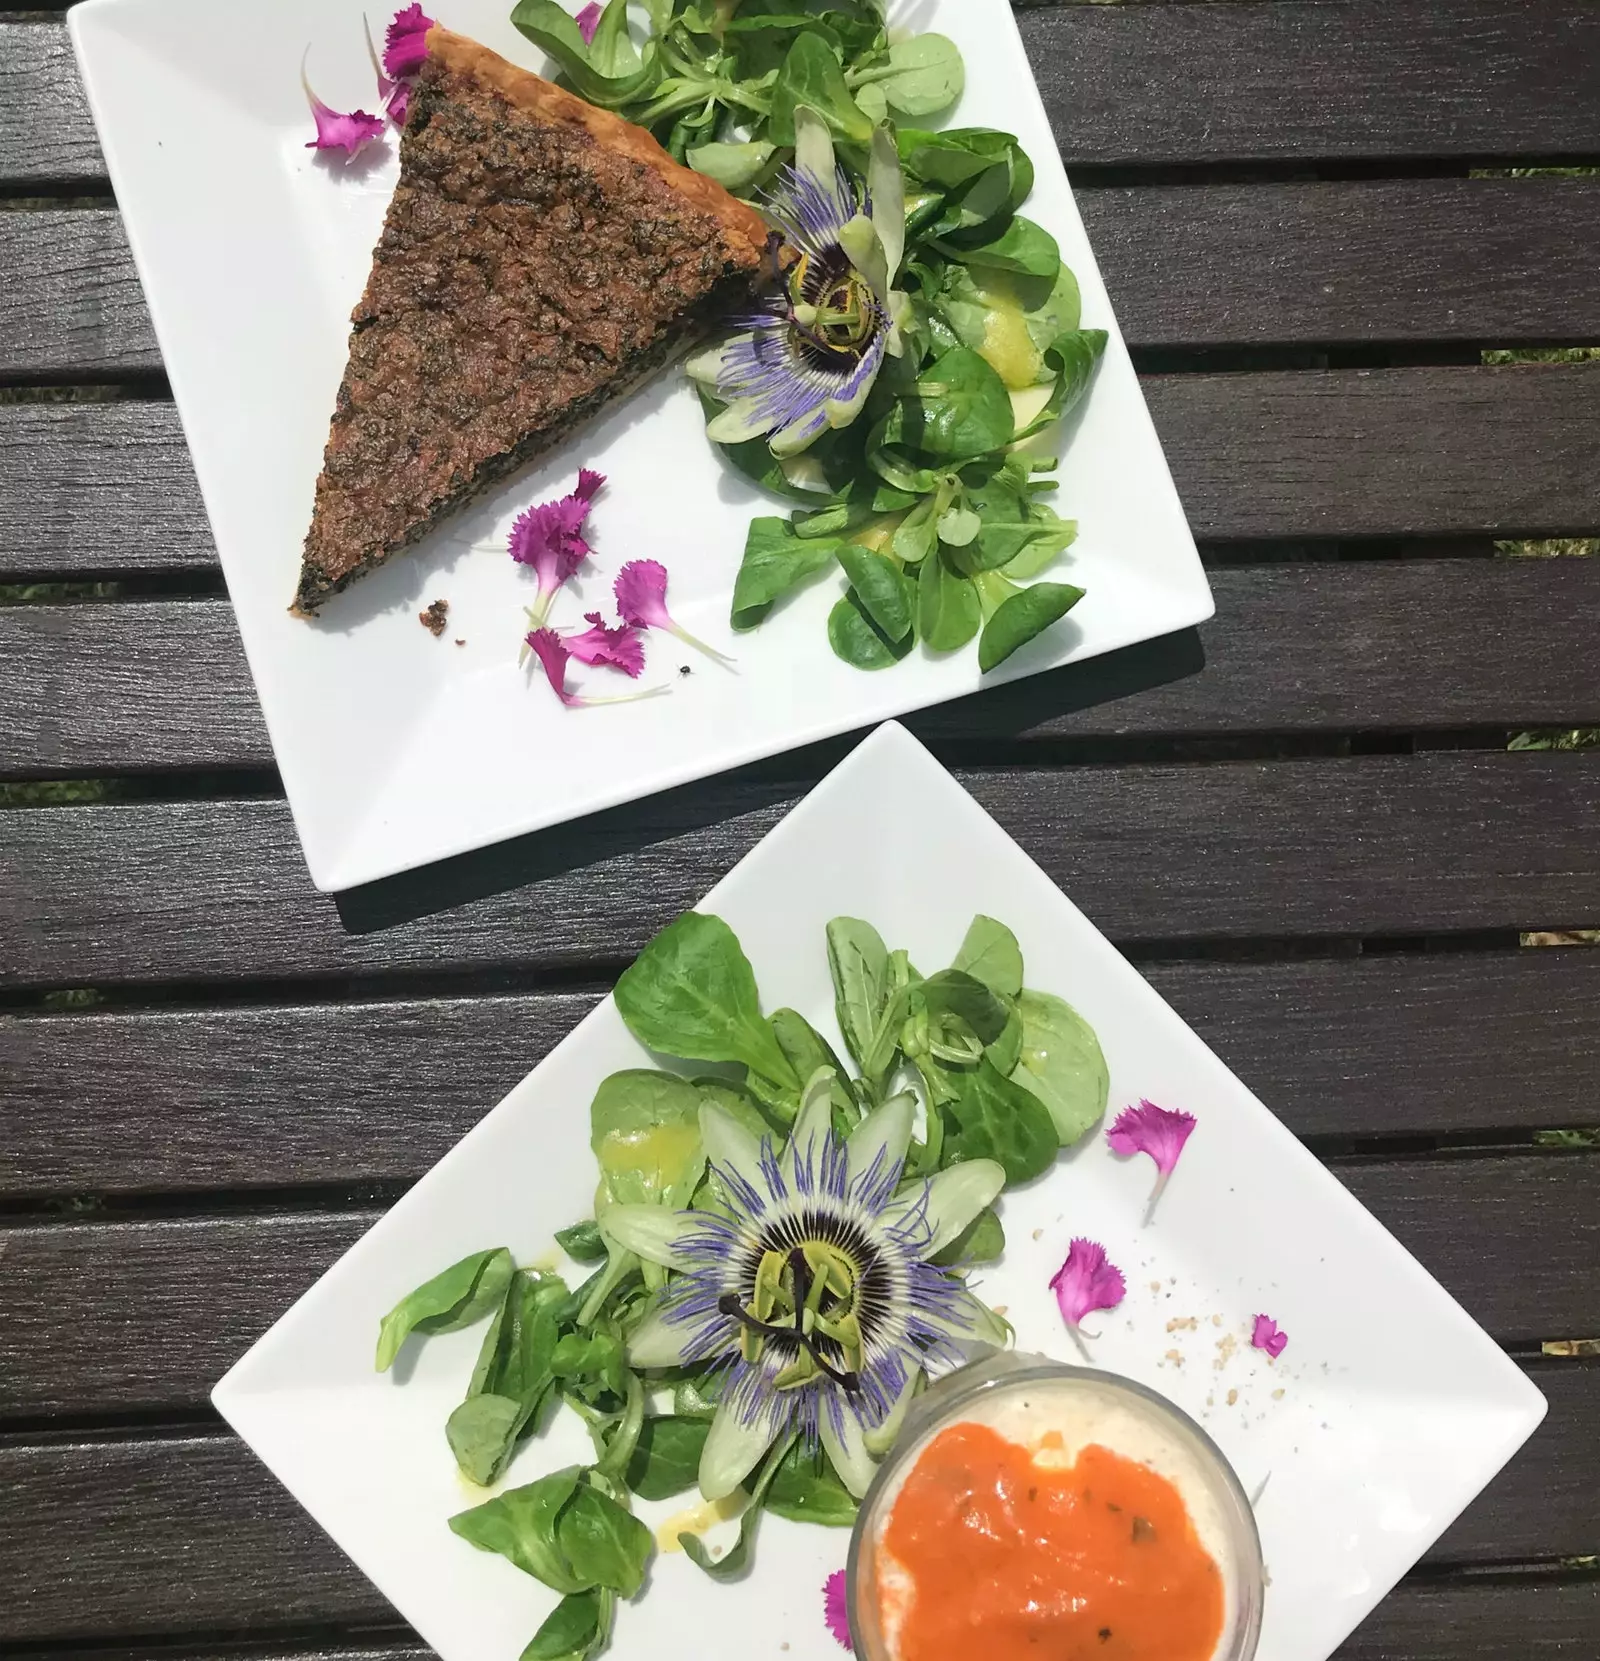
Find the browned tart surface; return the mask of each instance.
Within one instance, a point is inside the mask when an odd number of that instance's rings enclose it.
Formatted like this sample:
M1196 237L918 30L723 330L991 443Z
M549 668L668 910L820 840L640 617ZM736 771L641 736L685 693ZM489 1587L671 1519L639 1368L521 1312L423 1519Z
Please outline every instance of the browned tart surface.
M309 614L348 583L418 539L440 519L572 432L575 426L630 389L740 297L759 268L766 232L758 215L715 184L672 161L647 133L446 30L434 29L400 144L401 176L353 323L349 362L338 395L294 609Z

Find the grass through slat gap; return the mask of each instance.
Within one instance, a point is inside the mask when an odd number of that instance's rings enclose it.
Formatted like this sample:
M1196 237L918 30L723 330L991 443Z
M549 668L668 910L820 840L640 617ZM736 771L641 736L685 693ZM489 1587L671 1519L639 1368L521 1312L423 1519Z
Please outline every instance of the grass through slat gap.
M113 1418L102 1414L51 1414L47 1416L0 1416L0 1456L9 1448L23 1447L29 1451L81 1444L86 1441L106 1444L165 1439L192 1439L197 1436L228 1437L231 1433L216 1411L208 1406L120 1410ZM9 1661L19 1652L8 1647L5 1653Z
M396 974L243 980L236 982L184 981L0 991L0 1014L27 1017L65 1017L93 1019L106 1015L171 1014L210 1014L231 1010L250 1011L321 1004L372 1005L558 995L604 997L631 959L597 959L581 965L519 970L465 967L456 972L435 970L403 971Z
M109 382L101 378L63 376L44 381L0 376L0 405L132 402L171 402L171 388L164 372L129 372L118 380Z
M0 607L37 605L103 604L158 599L214 599L226 596L226 585L220 568L201 568L160 572L109 572L101 577L86 577L76 573L71 578L53 579L47 575L35 580L11 580L0 582Z
M92 805L124 805L174 801L243 800L281 800L283 787L275 769L242 768L229 770L155 772L107 777L25 779L0 782L0 809L40 809Z
M116 203L110 180L74 181L70 186L21 182L0 185L0 212L102 210Z
M259 1220L315 1214L328 1215L389 1209L423 1173L419 1170L413 1177L356 1183L350 1181L242 1188L18 1196L0 1195L0 1249L8 1228L34 1226L47 1220L65 1229L106 1223L179 1222L198 1219Z

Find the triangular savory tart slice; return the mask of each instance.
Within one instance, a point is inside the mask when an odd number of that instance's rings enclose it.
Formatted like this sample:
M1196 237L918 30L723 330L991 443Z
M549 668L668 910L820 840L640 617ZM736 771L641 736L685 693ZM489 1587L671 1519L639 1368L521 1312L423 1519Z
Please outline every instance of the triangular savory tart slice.
M741 298L760 269L768 233L760 216L712 181L674 162L646 132L447 30L434 28L400 143L400 177L353 327L293 610L308 615L349 583L414 542L449 514L559 441L613 400L625 395Z

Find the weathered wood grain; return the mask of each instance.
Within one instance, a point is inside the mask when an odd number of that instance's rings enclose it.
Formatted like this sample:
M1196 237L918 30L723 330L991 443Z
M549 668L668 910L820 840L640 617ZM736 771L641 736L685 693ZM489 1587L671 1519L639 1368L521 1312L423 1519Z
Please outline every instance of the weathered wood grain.
M0 192L8 184L42 185L56 183L74 184L103 179L105 167L63 22L52 20L0 21Z
M224 1435L0 1446L0 1582L14 1593L0 1604L0 1641L106 1638L132 1632L256 1631L327 1623L393 1620L391 1609L239 1442ZM1592 1472L1600 1450L1600 1368L1535 1368L1534 1380L1550 1399L1551 1413L1535 1436L1425 1559L1437 1563L1557 1558L1587 1551L1595 1544ZM1438 1634L1427 1656L1445 1654L1455 1661L1475 1652L1441 1648ZM1496 1652L1494 1661L1523 1660L1523 1651Z
M1593 343L1600 335L1600 179L1545 178L1510 180L1445 179L1078 190L1078 202L1124 335L1134 348L1449 342L1509 346L1521 341ZM1595 119L1595 146L1600 149L1600 118Z
M1582 535L1600 529L1600 364L1146 376L1142 383L1193 529L1201 539L1235 542L1333 538ZM175 413L167 403L0 406L0 577L105 575L214 567L215 556Z
M1022 13L1018 22L1066 164L1194 164L1272 160L1303 163L1315 158L1365 160L1522 155L1592 157L1598 145L1592 88L1600 76L1600 15L1583 0L1433 0L1396 6L1385 0L1354 0L1347 4L1244 4L1071 7Z
M216 1378L382 1213L359 1211L118 1222L57 1221L0 1228L6 1269L0 1280L0 1419L62 1413L101 1416L203 1405ZM1600 1172L1600 1156L1550 1153L1349 1163L1336 1174L1493 1335L1507 1341L1529 1341L1600 1330ZM548 1235L578 1218L574 1213L530 1219ZM418 1118L427 1106L414 1095Z
M1600 179L1447 180L1084 189L1078 199L1126 339L1133 348L1364 344L1376 342L1593 342L1600 334ZM0 267L10 274L0 298L0 375L22 380L103 378L160 371L162 364L118 215L113 209L0 213Z
M55 404L0 404L0 579L48 573L74 578L156 571L216 572L216 555L196 479L174 406L170 403L114 402Z
M1600 614L1600 561L1418 561L1220 568L1211 575L1219 614L1199 631L1204 667L1190 637L1154 643L1038 681L930 710L911 723L927 742L991 739L999 730L1032 740L1143 734L1181 735L1560 726L1600 720L1600 665L1596 662L1594 618ZM229 606L222 599L0 608L0 773L130 772L142 768L266 766L272 758Z
M1573 1661L1582 1654L1600 1618L1600 1581L1530 1575L1509 1583L1467 1573L1452 1578L1403 1581L1337 1652L1334 1661ZM326 1639L314 1644L257 1643L223 1648L203 1645L184 1650L177 1661L429 1661L433 1653L418 1638L398 1629L363 1634L344 1643ZM121 1661L174 1661L171 1651L121 1647Z
M0 267L7 275L0 292L0 377L22 381L64 378L113 380L129 374L160 371L161 363L149 314L118 215L113 209L66 211L33 210L0 212ZM7 37L0 31L0 49Z
M1420 535L1576 535L1600 525L1600 363L1334 372L1150 377L1144 383L1149 405L1197 535L1246 539L1286 534L1348 538Z
M1562 1582L1531 1578L1519 1583L1407 1582L1398 1587L1336 1653L1334 1661L1575 1661L1600 1624L1600 1580Z
M1317 4L1271 3L1202 6L1070 7L1022 12L1020 29L1068 168L1091 164L1189 165L1208 162L1506 156L1592 156L1596 147L1592 92L1600 67L1600 22L1584 0L1428 0L1397 7L1380 0ZM0 25L0 182L83 181L103 177L104 168L61 24L53 20Z
M18 986L484 968L610 964L631 955L749 849L795 799L795 786L759 769L683 790L395 879L335 901L312 893L283 803L258 800L8 810L0 814L0 912L8 921L0 984ZM1438 754L1182 767L1146 766L958 772L957 776L1104 930L1122 941L1245 936L1421 934L1459 930L1578 927L1600 920L1600 752Z
M433 1164L593 1005L598 990L513 995L213 1009L0 1017L0 1195L125 1194L411 1180ZM1267 963L1184 961L1145 965L1147 979L1293 1131L1316 1139L1466 1135L1586 1126L1600 1119L1593 1083L1600 1074L1600 952L1564 951L1425 954Z

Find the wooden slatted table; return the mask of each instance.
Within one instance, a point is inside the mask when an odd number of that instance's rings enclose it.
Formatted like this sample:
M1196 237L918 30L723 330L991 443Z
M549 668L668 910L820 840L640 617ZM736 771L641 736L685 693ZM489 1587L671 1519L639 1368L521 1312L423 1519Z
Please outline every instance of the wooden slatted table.
M1507 747L1514 734L1600 726L1600 557L1535 557L1529 540L1600 536L1600 361L1522 361L1600 343L1600 8L1592 0L1171 0L1167 3L1029 5L1020 23L1216 590L1219 617L1199 633L926 714L913 726L1239 1072L1525 1366L1552 1404L1547 1426L1340 1654L1363 1661L1592 1661L1600 1649L1600 952L1580 942L1600 921L1600 749ZM8 1653L414 1660L422 1646L207 1409L208 1386L254 1336L587 1009L646 937L726 870L843 751L830 745L335 901L313 893L300 860L59 10L0 16L0 1342L0 1648Z

